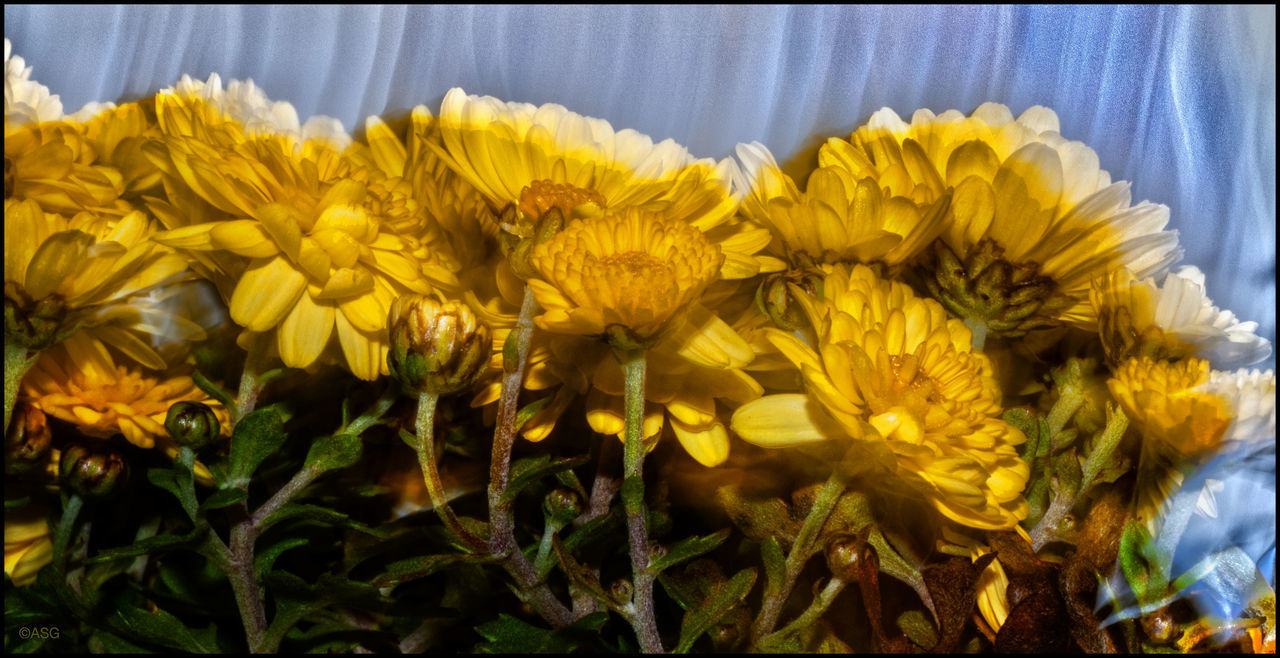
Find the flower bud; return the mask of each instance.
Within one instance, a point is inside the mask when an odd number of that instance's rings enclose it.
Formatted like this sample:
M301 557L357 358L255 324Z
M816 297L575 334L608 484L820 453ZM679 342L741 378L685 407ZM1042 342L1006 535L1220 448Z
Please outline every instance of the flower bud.
M610 587L609 593L616 603L620 605L626 605L632 602L634 591L630 581L624 578L616 580Z
M1160 608L1141 617L1140 623L1145 635L1154 645L1168 645L1178 638L1181 634L1167 608Z
M5 468L8 473L26 472L42 465L52 443L52 434L47 422L47 417L42 411L25 402L20 402L15 405L11 422L6 435Z
M789 331L808 328L808 321L800 305L794 298L794 290L789 286L796 285L809 295L818 296L823 277L814 271L806 268L773 274L766 277L757 289L755 298L758 308L780 328Z
M62 452L59 465L59 477L62 484L80 495L91 498L102 498L110 496L127 479L128 467L122 456L118 453L100 448L91 448L84 445L72 445Z
M217 438L221 431L221 425L213 409L202 403L184 401L170 405L164 426L171 438L180 445L194 449L202 448Z
M878 571L878 557L873 549L863 537L847 534L834 536L827 544L825 554L828 567L833 576L848 582L859 582L864 570Z
M492 336L490 328L481 322L467 305L451 301L442 303L430 298L406 294L393 303L389 314L390 346L387 359L390 371L406 390L415 394L428 393L439 395L457 392L471 385L486 368L492 348Z
M569 523L581 513L581 503L580 498L576 492L565 488L557 488L546 495L543 502L543 511L551 522L563 525Z

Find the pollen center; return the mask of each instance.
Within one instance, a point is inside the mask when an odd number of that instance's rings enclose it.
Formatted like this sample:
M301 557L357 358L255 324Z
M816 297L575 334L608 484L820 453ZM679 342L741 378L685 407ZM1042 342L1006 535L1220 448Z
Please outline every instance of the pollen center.
M603 195L598 191L581 188L568 184L556 183L550 180L537 180L522 189L517 207L526 218L534 220L538 219L551 208L558 208L565 219L573 218L575 208L593 203L597 209L580 208L577 216L588 216L596 214L607 205Z

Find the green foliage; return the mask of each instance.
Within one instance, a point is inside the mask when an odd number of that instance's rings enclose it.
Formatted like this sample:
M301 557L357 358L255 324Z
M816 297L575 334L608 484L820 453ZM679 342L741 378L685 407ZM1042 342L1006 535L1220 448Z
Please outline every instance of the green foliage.
M232 434L230 452L229 467L223 487L244 487L248 485L253 474L266 458L280 448L286 437L280 415L275 409L265 408L249 413L236 424Z
M304 463L305 467L319 473L331 470L346 468L358 462L362 454L363 446L359 437L351 434L338 434L340 435L320 437L313 442L308 452Z
M587 615L564 629L552 630L533 625L504 613L497 619L477 626L475 631L487 641L477 646L478 652L495 654L550 653L569 653L592 641L594 634L607 620L607 613L595 613Z

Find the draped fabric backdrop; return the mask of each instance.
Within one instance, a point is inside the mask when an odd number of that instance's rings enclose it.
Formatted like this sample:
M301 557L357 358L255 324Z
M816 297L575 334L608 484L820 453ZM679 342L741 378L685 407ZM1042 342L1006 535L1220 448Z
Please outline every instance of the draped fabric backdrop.
M5 6L5 37L70 112L89 102L140 98L172 84L183 74L254 80L272 99L291 102L303 120L316 113L337 117L354 132L368 115L399 114L421 103L435 111L448 88L537 104L552 102L659 138L673 138L701 157L726 157L738 142L760 140L794 170L812 163L817 144L826 136L846 135L883 105L908 118L916 108L972 110L987 100L1007 104L1015 114L1040 103L1060 115L1063 135L1094 147L1113 178L1133 181L1134 199L1168 204L1189 263L1204 269L1215 303L1259 324L1259 334L1275 341L1275 7L678 7L58 6Z
M1133 197L1169 205L1189 263L1205 270L1209 293L1218 305L1260 325L1258 333L1275 342L1276 124L1276 11L1274 7L368 7L4 6L5 36L69 113L87 102L137 99L171 85L183 74L254 80L272 99L292 102L303 120L316 113L337 117L352 132L370 115L399 114L421 103L435 111L448 88L538 104L550 102L661 138L674 138L699 156L725 158L738 142L760 140L795 171L813 162L817 145L826 136L845 136L883 105L908 118L916 108L972 110L987 100L1007 104L1016 116L1031 105L1047 105L1060 115L1063 135L1094 147L1113 178L1133 181ZM1186 538L1199 555L1228 539L1241 543L1274 583L1275 455L1273 447L1254 458L1212 466L1195 476L1227 480L1217 500L1224 518Z

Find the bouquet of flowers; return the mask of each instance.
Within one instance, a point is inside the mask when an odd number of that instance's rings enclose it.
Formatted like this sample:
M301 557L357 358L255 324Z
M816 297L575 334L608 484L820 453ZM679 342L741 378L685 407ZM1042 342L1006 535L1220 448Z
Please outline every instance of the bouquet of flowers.
M757 142L718 162L554 104L535 106L449 90L439 108L368 119L355 136L327 116L306 119L250 82L189 79L137 102L93 104L69 115L5 42L5 649L12 651L691 651L1272 651L1275 645L1274 569L1220 534L1201 541L1228 473L1257 472L1274 487L1275 373L1241 369L1270 357L1271 344L1206 296L1202 272L1176 263L1182 254L1165 206L1132 200L1128 182L1113 182L1090 147L1063 137L1053 110L984 104L971 113L881 110L849 135L830 136L798 179Z

